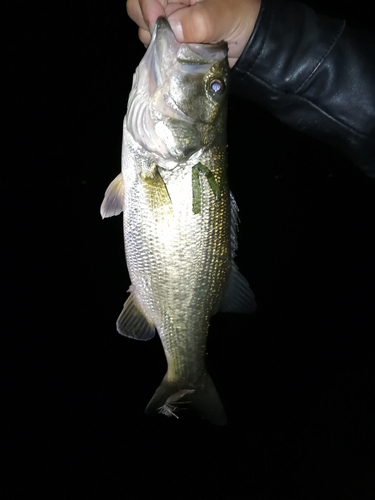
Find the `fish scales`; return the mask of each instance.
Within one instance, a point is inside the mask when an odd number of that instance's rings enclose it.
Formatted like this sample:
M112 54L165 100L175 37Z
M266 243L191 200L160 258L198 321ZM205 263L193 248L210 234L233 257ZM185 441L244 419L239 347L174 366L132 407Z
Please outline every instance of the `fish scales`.
M134 292L145 312L155 325L161 338L168 362L168 380L179 379L186 382L200 377L203 373L206 341L210 318L218 309L227 278L230 261L229 230L230 219L227 188L223 186L223 196L219 202L215 202L213 193L207 182L202 182L202 209L200 214L192 214L191 176L191 167L181 169L181 175L173 175L165 176L164 181L171 199L173 211L161 207L153 208L149 201L149 191L143 188L141 177L137 179L138 187L125 181L125 197L128 201L124 210L124 226L130 228L125 234L125 244L128 266ZM222 161L217 170L225 168L225 153L215 156ZM211 163L211 152L204 160Z
M238 312L253 312L255 301L247 282L239 272L234 260L236 248L237 207L229 190L227 177L226 122L227 89L229 73L226 44L211 45L181 44L175 39L167 21L161 18L157 22L150 45L135 74L124 124L122 160L122 172L107 189L101 210L103 218L123 212L124 237L127 265L131 282L130 295L117 322L117 330L124 335L140 340L147 340L153 337L156 329L161 339L168 365L167 373L147 407L145 412L159 411L169 416L176 416L177 406L186 401L205 418L216 424L225 424L226 416L219 397L205 366L206 346L210 317L220 310Z

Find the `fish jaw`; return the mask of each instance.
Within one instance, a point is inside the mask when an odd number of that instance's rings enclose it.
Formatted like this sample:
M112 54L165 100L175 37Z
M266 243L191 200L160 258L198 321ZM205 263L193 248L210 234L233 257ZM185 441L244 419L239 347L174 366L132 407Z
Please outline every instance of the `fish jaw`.
M214 45L194 44L181 44L176 40L167 20L160 17L156 24L150 44L134 75L133 84L128 103L128 110L125 118L124 125L136 143L150 154L158 165L167 168L174 168L178 163L183 162L196 153L203 147L209 147L217 138L219 129L224 130L222 126L229 78L229 68L226 56L228 46L223 42Z

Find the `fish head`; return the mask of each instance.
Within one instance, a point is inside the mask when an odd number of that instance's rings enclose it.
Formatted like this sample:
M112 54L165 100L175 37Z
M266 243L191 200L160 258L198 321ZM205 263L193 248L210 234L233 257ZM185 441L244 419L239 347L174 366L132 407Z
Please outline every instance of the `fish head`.
M225 133L226 109L228 92L229 68L227 57L227 45L224 41L216 44L185 44L177 41L166 18L158 18L149 47L134 76L133 87L129 98L126 127L137 143L157 157L158 165L174 165L186 161L194 154L218 141L226 141Z

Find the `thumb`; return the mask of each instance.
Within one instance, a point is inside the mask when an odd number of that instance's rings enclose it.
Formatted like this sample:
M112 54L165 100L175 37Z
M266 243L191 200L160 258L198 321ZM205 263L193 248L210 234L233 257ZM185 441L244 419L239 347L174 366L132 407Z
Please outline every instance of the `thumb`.
M173 12L168 18L171 27L178 41L188 43L214 43L219 42L225 38L225 31L223 28L223 18L221 14L221 9L217 9L221 2L200 2L192 6L181 8Z

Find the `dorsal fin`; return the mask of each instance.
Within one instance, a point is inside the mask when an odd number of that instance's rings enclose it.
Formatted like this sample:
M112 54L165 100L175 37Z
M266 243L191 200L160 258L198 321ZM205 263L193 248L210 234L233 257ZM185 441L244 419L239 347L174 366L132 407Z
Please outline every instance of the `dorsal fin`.
M223 312L246 313L251 313L255 311L256 307L256 303L254 295L245 277L240 272L234 260L238 246L238 242L237 237L239 217L238 216L238 207L232 193L230 191L231 209L231 266L226 290L220 309Z

